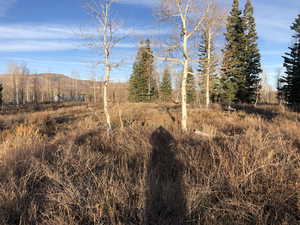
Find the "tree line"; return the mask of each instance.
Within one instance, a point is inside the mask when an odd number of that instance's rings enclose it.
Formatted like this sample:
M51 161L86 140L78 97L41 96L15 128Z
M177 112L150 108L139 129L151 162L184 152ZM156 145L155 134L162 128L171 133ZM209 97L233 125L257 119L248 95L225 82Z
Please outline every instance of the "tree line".
M128 99L133 102L169 101L173 100L181 104L181 123L183 131L187 131L187 103L204 102L208 108L212 101L227 104L240 103L255 104L262 98L262 86L264 81L262 78L261 58L257 42L258 38L254 14L254 10L251 0L247 0L243 10L240 9L239 0L234 0L229 15L219 5L216 0L162 0L158 12L162 20L167 22L168 26L173 26L174 33L170 34L170 40L166 40L163 45L166 50L164 55L157 55L152 48L150 40L141 41L133 67L133 71L129 80ZM87 4L86 7L97 23L97 32L96 37L92 38L87 45L93 48L100 48L103 55L102 62L104 66L105 76L102 91L103 107L107 121L108 131L111 130L109 111L109 104L108 87L110 80L110 72L118 64L113 64L110 59L114 46L123 39L115 36L120 26L111 15L114 4L114 0L94 0L91 4ZM295 33L293 44L284 58L285 75L280 77L278 84L278 99L289 104L298 104L300 100L299 88L299 42L299 15L292 27ZM224 34L225 44L220 54L216 46L216 41L225 27L226 29ZM155 66L155 60L164 60L166 64L162 71L163 76L161 82ZM177 76L173 79L175 69Z
M259 96L261 67L259 50L257 44L257 36L255 20L253 14L254 10L250 0L246 2L243 12L239 9L239 0L233 0L233 6L227 19L225 38L226 42L223 52L223 61L218 63L215 45L216 36L222 27L222 17L215 12L211 15L207 15L203 21L203 25L198 34L200 37L200 45L198 51L198 64L190 62L188 66L187 83L187 102L191 103L195 101L197 88L205 98L206 105L209 106L210 102L221 102L231 104L236 102L243 103L255 103ZM164 101L171 99L172 93L172 83L168 64L164 70L162 80L160 85L155 82L154 59L150 45L150 40L141 42L133 68L133 72L129 82L129 101L141 102L157 100L159 94L160 99ZM192 66L197 67L197 73L194 73ZM195 82L197 76L197 80L198 86Z
M71 102L91 102L98 103L102 101L103 96L101 95L101 91L103 88L103 82L96 80L80 80L80 74L72 71L72 77L68 77L62 74L47 73L43 74L39 74L31 73L29 69L25 63L18 64L16 63L10 63L8 66L8 74L0 76L1 83L0 84L0 96L1 104L8 105L13 105L20 106L28 104L41 104L48 103ZM113 82L109 93L109 98L114 102L127 100L127 86L123 83Z

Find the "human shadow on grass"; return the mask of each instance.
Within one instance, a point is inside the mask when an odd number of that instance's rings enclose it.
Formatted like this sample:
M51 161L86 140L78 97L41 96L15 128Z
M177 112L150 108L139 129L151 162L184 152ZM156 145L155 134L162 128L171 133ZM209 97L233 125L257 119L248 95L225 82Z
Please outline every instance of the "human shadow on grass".
M182 183L183 165L176 157L176 153L175 140L169 132L162 127L158 127L152 134L150 138L150 142L152 146L152 152L150 157L148 166L145 213L145 224L150 225L179 225L184 224L186 213L186 201Z

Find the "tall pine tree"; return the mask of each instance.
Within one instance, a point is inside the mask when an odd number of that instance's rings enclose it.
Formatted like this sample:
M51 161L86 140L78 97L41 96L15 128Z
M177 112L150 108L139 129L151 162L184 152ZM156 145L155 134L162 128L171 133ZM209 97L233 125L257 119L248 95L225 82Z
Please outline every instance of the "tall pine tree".
M207 33L205 32L203 32L201 36L201 40L200 44L199 51L198 71L201 75L201 76L205 76L205 73L206 75L208 65L207 64L208 46Z
M225 34L226 44L224 50L223 49L224 55L223 62L221 70L222 70L222 75L221 82L222 92L221 94L223 102L229 104L235 101L242 101L244 96L243 95L245 83L245 72L246 68L245 49L245 41L244 24L243 20L241 16L241 11L239 8L239 0L233 0L233 6L227 21L227 31Z
M261 72L262 72L260 60L260 55L257 43L258 38L256 30L256 25L254 15L253 16L254 11L251 0L247 0L245 6L243 18L245 27L244 31L246 39L245 40L245 58L246 62L245 69L245 80L244 89L242 86L242 91L240 91L241 97L240 101L247 103L254 103L257 97L257 94L259 90L260 76Z
M289 52L285 53L284 60L284 66L286 69L286 76L285 76L281 79L281 83L282 83L280 92L282 92L284 98L287 103L292 104L300 104L300 14L299 14L295 21L291 27L291 28L295 33L293 36L294 41L291 47L289 47Z
M194 75L192 75L193 72L192 67L189 67L189 72L187 78L187 89L186 87L187 95L187 103L190 104L195 102L196 98L196 93L195 82Z
M150 45L150 41L146 40L141 42L140 47L137 54L136 60L133 66L133 72L129 81L129 100L135 102L144 102L153 100L157 99L158 95L158 90L155 78L154 71L154 59Z
M200 96L200 100L199 98L200 103L205 103L205 92L207 87L206 86L208 66L208 47L207 32L203 31L203 32L201 35L200 45L199 48L199 52L198 57L199 55L198 66L198 72L200 76L199 78Z
M154 60L153 52L152 52L150 40L148 38L145 42L145 55L144 57L146 58L144 66L145 66L145 78L147 82L147 96L146 101L152 101L157 99L158 97L158 90L157 81L155 77Z
M166 102L171 100L172 96L172 88L171 75L169 69L166 67L164 70L162 80L160 87L160 96L162 101Z
M130 78L129 83L129 101L134 102L139 102L144 100L146 95L146 83L142 75L143 73L142 66L141 68L140 62L141 64L141 59L142 49L140 48L137 55L136 60L133 65L133 72Z

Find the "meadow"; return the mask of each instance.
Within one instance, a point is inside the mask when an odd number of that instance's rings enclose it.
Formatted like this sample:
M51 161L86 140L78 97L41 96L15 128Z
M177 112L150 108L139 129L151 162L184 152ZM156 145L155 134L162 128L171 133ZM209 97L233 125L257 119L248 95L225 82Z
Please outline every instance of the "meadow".
M0 115L0 225L85 225L104 224L119 225L123 224L174 225L192 224L211 225L300 225L300 114L275 105L239 106L237 111L232 112L224 111L220 105L214 105L209 109L197 106L189 106L189 132L182 133L180 127L180 107L174 104L144 103L126 103L112 106L111 111L113 129L111 134L107 135L103 113L100 105L70 105L66 107L46 107L36 111L25 110L13 113L5 112ZM195 130L205 134L200 136Z

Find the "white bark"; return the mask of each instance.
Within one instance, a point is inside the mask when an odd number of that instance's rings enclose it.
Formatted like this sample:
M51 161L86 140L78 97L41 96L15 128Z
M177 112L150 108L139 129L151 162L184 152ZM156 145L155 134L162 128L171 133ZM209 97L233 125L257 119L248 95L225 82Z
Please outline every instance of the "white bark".
M12 102L17 105L19 105L19 101L18 84L18 77L17 77L20 73L20 68L17 64L13 63L9 65L9 72L12 76L12 90L13 88L12 95Z
M190 64L192 60L189 54L188 47L189 49L189 43L191 39L196 33L200 31L201 27L204 17L203 15L195 19L195 15L200 14L204 8L204 15L207 9L209 8L201 7L200 1L196 0L162 0L161 11L162 15L168 19L173 20L175 19L179 37L178 39L178 43L173 46L178 46L182 54L182 58L162 58L165 60L181 63L183 67L183 71L181 83L181 109L182 113L181 122L181 127L184 132L187 132L188 128L187 123L188 118L187 107L187 79L189 71L188 71Z
M206 37L205 44L207 44L207 49L206 68L206 91L205 95L206 101L206 107L209 108L210 102L210 82L212 74L212 69L214 62L212 56L213 58L213 44L215 40L217 35L221 29L221 28L225 26L225 24L226 12L220 7L219 6L216 0L209 0L208 2L207 0L208 8L208 9L205 16L204 21L202 25L202 29Z
M187 99L186 88L187 84L188 66L188 61L186 61L184 65L184 69L182 81L181 94L181 101L182 113L182 117L181 122L182 130L186 132L187 130L187 117L188 119L187 110Z
M110 58L109 60L110 52L108 36L109 23L108 18L109 20L109 11L111 4L110 2L106 2L105 6L104 7L104 25L103 23L104 29L103 36L104 56L105 60L104 64L105 70L105 78L103 92L103 100L104 104L103 104L105 116L106 116L107 128L109 132L111 129L111 124L110 115L108 109L108 95L107 91L110 78Z
M106 119L107 130L109 134L112 128L111 125L111 121L109 112L108 95L108 90L110 79L111 68L115 66L111 64L110 57L112 48L122 39L114 39L113 34L118 30L118 24L116 24L112 17L111 10L112 4L117 0L95 0L91 2L93 3L87 5L87 9L91 12L92 16L96 19L99 27L97 27L98 37L92 39L92 40L89 44L90 47L95 48L99 47L99 43L96 43L95 39L100 39L97 41L101 42L102 46L103 59L104 71L105 75L104 75L103 98L103 108ZM95 97L96 100L96 94Z
M108 88L108 82L105 81L103 89L103 107L106 119L107 127L108 131L110 131L112 127L111 126L111 122L110 115L108 109L108 96L107 92ZM110 75L105 75L108 76Z
M210 28L208 28L208 30L207 35L208 35L207 39L208 43L208 47L207 51L208 51L207 65L207 69L206 86L206 107L209 108L210 102L210 80L211 66L211 55L212 51L211 47L212 35L210 31Z
M182 99L181 97L182 111L182 119L181 123L182 127L182 130L186 132L187 130L187 117L188 119L187 110L187 96L186 91L187 81L189 62L188 43L188 38L187 34L186 21L187 18L182 16L181 18L182 22L183 32L184 37L183 38L183 49L184 65L182 83L181 91Z

